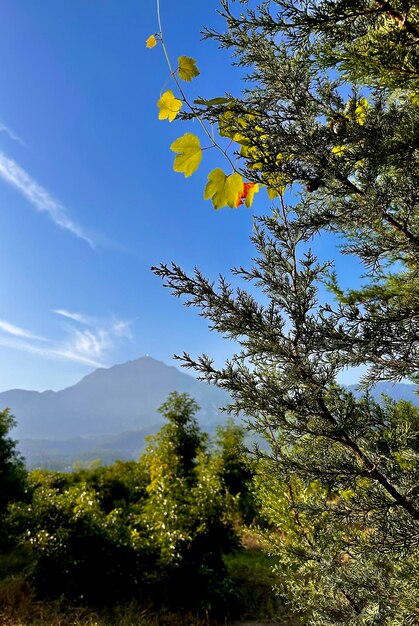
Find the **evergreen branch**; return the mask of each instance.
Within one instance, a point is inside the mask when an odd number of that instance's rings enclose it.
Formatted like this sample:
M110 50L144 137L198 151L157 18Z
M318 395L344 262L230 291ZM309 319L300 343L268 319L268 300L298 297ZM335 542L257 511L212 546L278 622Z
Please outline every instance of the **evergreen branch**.
M375 0L376 3L404 30L415 38L415 43L419 42L419 30L404 16L395 9L390 3L385 0Z
M419 248L419 237L410 231L402 224L396 220L392 214L384 210L382 214L383 219L405 237L408 241L414 245ZM346 177L338 172L335 172L335 176L337 180L343 184L353 193L357 195L362 198L365 198L365 192L363 191L356 185Z
M410 514L415 520L419 520L419 510L405 497L401 494L377 468L375 464L370 461L357 444L346 432L342 431L340 442L348 447L361 462L367 470L372 479L376 480L393 498L396 502ZM330 412L322 396L318 395L316 399L323 414L329 423L339 430L338 424L333 416Z

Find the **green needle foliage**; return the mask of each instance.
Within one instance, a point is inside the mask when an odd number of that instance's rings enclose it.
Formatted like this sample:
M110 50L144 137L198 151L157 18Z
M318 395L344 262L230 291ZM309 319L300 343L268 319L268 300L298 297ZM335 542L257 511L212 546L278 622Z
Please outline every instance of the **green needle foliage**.
M407 403L376 402L367 394L359 400L336 383L339 375L349 367L363 366L362 383L366 391L379 380L418 382L419 248L419 56L419 10L416 2L392 0L280 0L264 2L256 11L245 5L237 16L226 1L221 3L227 26L226 33L205 33L233 52L236 64L248 69L248 84L241 97L229 98L227 104L205 105L200 117L223 126L228 118L228 137L240 135L242 171L249 181L266 185L275 201L270 214L259 219L252 237L256 251L253 268L236 268L233 273L252 284L252 292L233 288L222 277L216 285L198 271L189 276L176 265L153 268L176 296L186 296L186 305L196 306L215 330L239 343L240 351L220 369L206 356L195 359L184 353L184 364L232 394L231 411L244 413L269 443L269 452L260 455L257 483L260 503L271 525L269 540L278 560L278 587L287 593L291 606L305 623L313 625L411 625L419 623L419 410ZM344 290L331 261L319 262L314 253L327 232L340 237L341 253L357 258L365 272L358 289ZM253 296L256 287L263 293L263 305Z

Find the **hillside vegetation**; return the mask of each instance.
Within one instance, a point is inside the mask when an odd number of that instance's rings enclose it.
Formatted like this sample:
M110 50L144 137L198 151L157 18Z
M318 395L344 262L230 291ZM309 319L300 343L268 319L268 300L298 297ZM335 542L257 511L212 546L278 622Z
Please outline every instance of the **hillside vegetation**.
M0 621L5 624L170 624L211 623L241 617L272 617L281 613L282 601L270 593L276 579L271 571L272 560L263 554L255 531L244 530L257 522L258 514L251 488L253 473L252 461L243 446L244 430L231 421L219 428L213 442L199 427L195 417L198 406L187 394L172 393L160 410L166 423L157 434L149 437L146 449L138 461L117 462L107 467L99 466L66 473L36 470L25 475L22 464L6 434L4 439L10 443L10 468L17 475L17 487L7 480L8 498L2 513L2 554L0 562ZM5 425L5 432L11 425L11 417Z

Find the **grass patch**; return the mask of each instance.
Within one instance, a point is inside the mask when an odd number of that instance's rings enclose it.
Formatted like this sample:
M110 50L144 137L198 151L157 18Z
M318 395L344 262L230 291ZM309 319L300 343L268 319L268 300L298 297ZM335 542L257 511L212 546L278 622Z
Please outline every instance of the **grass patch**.
M268 620L272 623L285 626L297 626L297 622L293 621L288 612L285 600L273 590L278 582L277 575L272 573L272 569L275 564L275 558L270 556L264 551L262 543L258 535L250 530L244 530L242 538L242 548L236 552L225 556L225 563L228 569L229 575L232 580L237 591L237 603L234 609L234 617L249 620Z
M135 602L102 610L97 610L87 607L70 606L64 599L53 601L39 600L34 589L25 578L25 571L31 557L26 550L17 549L7 554L0 555L0 626L213 626L230 623L236 619L265 621L282 626L298 626L288 617L284 600L273 591L278 577L271 572L276 559L264 552L262 544L256 533L247 530L242 533L242 548L234 553L225 556L225 561L235 592L228 614L222 621L196 615L191 613L177 614L156 611L151 608Z
M128 604L117 606L110 609L96 611L87 607L70 606L64 601L41 601L37 599L35 591L25 580L21 575L7 577L0 581L0 626L215 626L219 623L208 618L202 619L191 613L186 614L158 613L133 601Z

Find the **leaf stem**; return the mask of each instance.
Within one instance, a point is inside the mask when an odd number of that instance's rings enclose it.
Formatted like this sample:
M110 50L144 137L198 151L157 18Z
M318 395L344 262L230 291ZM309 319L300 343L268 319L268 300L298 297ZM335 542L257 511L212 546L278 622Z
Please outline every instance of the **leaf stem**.
M174 76L174 73L171 65L170 58L168 54L167 49L164 42L163 36L163 32L161 19L160 6L160 0L156 0L157 8L157 17L159 29L160 38L161 40L162 46L171 75Z
M221 151L230 164L234 172L237 172L237 169L227 153L215 140L210 132L205 125L203 121L194 108L188 100L176 75L177 69L173 70L164 39L162 26L160 6L160 0L156 0L157 10L157 16L160 38L162 46L169 69L183 100L200 124L202 128L214 147ZM227 149L231 146L231 141L230 143Z

